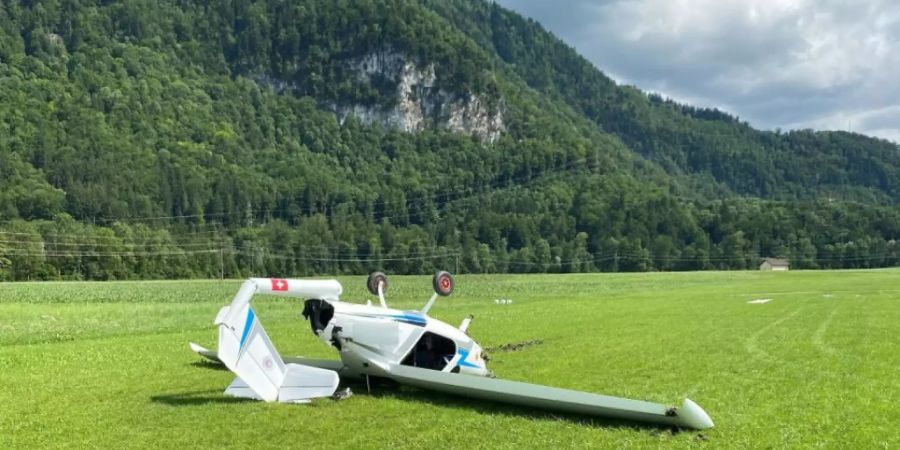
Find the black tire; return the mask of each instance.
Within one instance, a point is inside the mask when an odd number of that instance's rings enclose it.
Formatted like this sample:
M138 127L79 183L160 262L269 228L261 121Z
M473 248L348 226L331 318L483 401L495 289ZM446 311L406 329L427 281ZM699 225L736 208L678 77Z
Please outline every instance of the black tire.
M448 296L452 294L455 284L453 277L449 272L443 271L438 271L433 278L433 287L435 292L442 296Z
M367 287L370 292L374 295L378 295L378 286L380 282L383 283L382 291L386 292L388 288L388 280L386 274L379 271L377 271L370 274L367 280Z

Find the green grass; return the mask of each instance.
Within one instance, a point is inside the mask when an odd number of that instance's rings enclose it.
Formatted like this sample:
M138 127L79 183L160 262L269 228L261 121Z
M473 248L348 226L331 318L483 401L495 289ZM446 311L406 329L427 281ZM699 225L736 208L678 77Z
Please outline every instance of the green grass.
M717 425L712 431L674 433L665 429L554 414L412 390L382 387L369 396L359 387L356 396L344 401L321 400L311 405L282 405L226 398L221 392L233 377L229 372L205 367L186 349L188 339L213 346L216 334L211 319L236 291L240 281L212 281L0 284L0 448L67 447L281 447L285 442L310 448L463 447L738 447L891 448L900 444L900 270L784 273L726 272L606 275L458 276L456 294L433 307L431 315L455 325L469 312L477 316L469 331L485 347L539 339L543 342L517 351L495 351L489 365L499 377L673 404L688 396L707 410ZM300 301L260 296L254 304L281 353L334 358L337 354L313 338L306 323L299 322ZM395 307L418 308L430 294L429 277L392 277L388 301ZM342 278L347 301L367 298L363 277ZM767 304L747 304L758 297L774 299ZM512 298L513 304L497 305L495 298Z

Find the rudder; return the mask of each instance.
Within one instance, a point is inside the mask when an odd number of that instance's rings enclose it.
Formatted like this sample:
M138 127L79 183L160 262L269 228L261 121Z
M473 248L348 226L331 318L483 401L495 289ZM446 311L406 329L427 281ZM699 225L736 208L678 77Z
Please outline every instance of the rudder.
M235 373L243 384L239 387L233 383L226 392L243 397L253 397L249 395L238 395L239 389L249 388L258 398L269 402L276 401L284 401L288 402L331 395L337 388L338 375L333 371L291 364L286 365L266 333L249 302L255 290L255 283L248 281L243 285L227 311L223 309L217 318L216 323L219 327L218 357L231 371Z

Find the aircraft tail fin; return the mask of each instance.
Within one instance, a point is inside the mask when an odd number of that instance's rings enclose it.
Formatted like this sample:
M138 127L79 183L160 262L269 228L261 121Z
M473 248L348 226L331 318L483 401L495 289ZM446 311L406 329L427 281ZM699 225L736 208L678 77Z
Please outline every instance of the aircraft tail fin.
M233 383L225 393L243 397L256 398L267 401L296 402L312 398L330 396L337 389L339 378L337 373L330 370L285 363L270 340L249 302L252 292L247 292L245 300L240 292L228 310L220 313L216 321L219 328L218 359L240 378Z

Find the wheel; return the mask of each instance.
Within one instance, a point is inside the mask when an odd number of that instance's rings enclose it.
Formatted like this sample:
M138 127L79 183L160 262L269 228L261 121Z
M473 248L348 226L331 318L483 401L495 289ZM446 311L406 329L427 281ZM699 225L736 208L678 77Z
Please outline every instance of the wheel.
M370 292L374 295L378 295L378 289L379 283L383 283L382 288L383 293L387 291L388 285L388 279L385 273L377 271L370 274L367 280L367 287Z
M443 271L438 271L433 278L433 287L435 292L442 296L449 296L453 292L455 284L452 276L449 272Z

